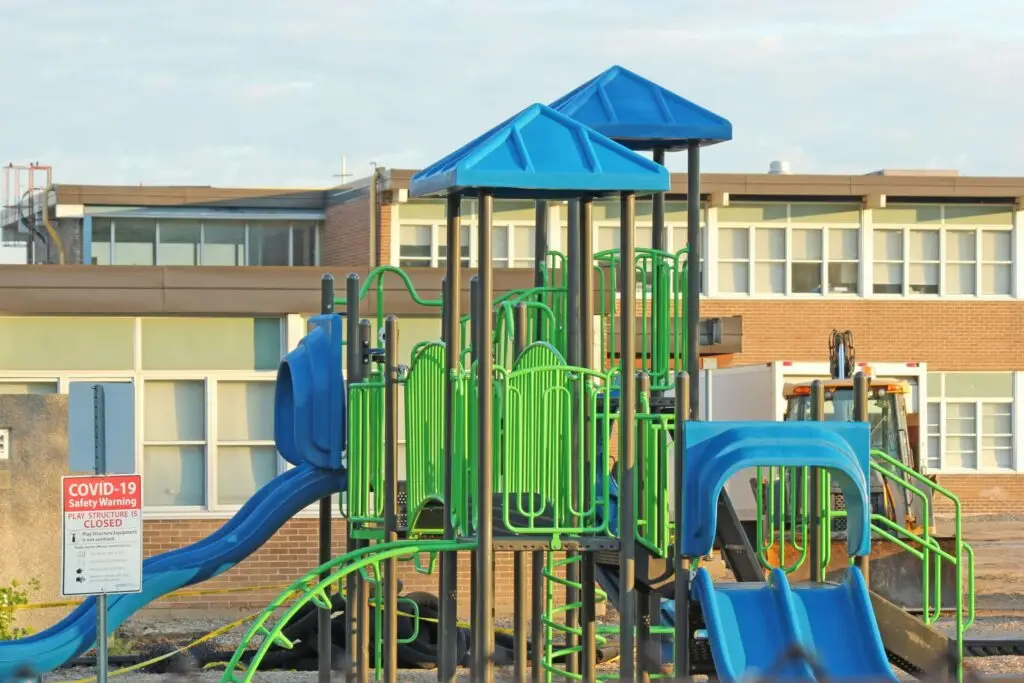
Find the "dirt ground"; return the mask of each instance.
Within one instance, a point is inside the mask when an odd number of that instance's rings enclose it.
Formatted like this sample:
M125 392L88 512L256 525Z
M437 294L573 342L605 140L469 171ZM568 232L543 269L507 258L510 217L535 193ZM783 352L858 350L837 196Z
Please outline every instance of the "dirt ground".
M962 530L963 538L974 548L977 622L967 635L973 638L987 637L1024 639L1024 517L988 516L965 517ZM152 613L143 613L131 621L131 628L141 633L183 634L208 632L230 620L202 617L156 621ZM980 675L999 677L1024 674L1024 657L988 657L968 659L969 668ZM117 678L124 683L153 683L170 680L211 682L219 680L219 672L209 671L181 677L152 674L128 673ZM310 682L317 680L316 673L282 672L265 672L258 675L256 680ZM86 680L95 673L89 669L71 669L52 673L43 680L69 682ZM436 671L403 671L398 678L402 681L421 681L436 680ZM229 648L236 644L241 635L240 630L217 639L217 645ZM952 534L951 520L939 519L937 532L942 535ZM511 680L511 671L499 670L497 681ZM720 562L712 565L716 574L724 570ZM951 624L947 622L936 625L949 632ZM470 680L466 674L459 680Z

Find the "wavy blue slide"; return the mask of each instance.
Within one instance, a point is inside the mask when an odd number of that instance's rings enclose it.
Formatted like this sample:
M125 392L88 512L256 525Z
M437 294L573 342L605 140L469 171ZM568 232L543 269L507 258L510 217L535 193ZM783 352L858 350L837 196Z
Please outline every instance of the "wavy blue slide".
M800 660L784 663L787 654L796 644L814 657L822 672L835 679L899 681L888 662L863 576L857 568L851 566L843 583L838 585L818 584L791 587L785 574L776 568L767 583L731 583L714 585L706 569L698 570L693 587L704 613L708 637L718 677L724 683L737 681L746 674L774 675L777 680L814 681L816 677L808 664Z
M214 534L192 545L149 558L143 563L143 592L113 595L108 598L109 611L108 624L111 632L137 611L157 599L172 592L217 576L240 562L257 550L282 526L298 512L322 498L342 490L345 473L301 465L274 479L259 490L239 511ZM63 620L49 629L22 640L0 643L0 681L6 680L27 664L36 674L51 671L92 648L96 641L96 600L90 597Z

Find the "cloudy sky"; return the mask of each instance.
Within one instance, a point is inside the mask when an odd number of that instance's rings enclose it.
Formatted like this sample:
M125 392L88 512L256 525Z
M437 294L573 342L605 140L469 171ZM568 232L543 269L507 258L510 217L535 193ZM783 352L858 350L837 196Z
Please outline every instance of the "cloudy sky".
M707 150L706 170L762 172L772 159L787 159L796 172L860 173L882 168L955 168L968 175L1024 175L1024 87L1024 2L1017 0L354 0L0 0L3 87L0 91L0 164L38 161L54 166L56 182L297 186L323 186L336 181L344 154L350 174L367 175L372 164L420 168L533 101L547 102L613 64L621 64L733 120L735 140ZM679 154L670 166L686 164Z

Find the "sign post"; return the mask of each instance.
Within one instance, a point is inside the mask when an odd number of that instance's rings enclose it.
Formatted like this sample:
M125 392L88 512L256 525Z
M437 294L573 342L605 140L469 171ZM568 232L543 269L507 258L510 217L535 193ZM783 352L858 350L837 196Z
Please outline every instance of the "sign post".
M95 476L66 476L62 483L63 536L62 547L62 594L66 596L97 595L97 683L106 683L108 675L108 653L107 594L140 592L142 588L142 476L135 474L106 475L106 407L104 387L96 384L93 389Z

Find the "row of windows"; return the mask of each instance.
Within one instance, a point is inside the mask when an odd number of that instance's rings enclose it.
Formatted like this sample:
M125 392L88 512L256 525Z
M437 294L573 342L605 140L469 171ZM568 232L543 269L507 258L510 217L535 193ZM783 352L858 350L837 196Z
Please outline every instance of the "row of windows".
M320 224L316 221L160 219L124 218L94 218L92 230L92 262L99 265L172 266L311 266L319 264Z
M927 426L927 464L930 470L979 470L983 471L1008 470L1015 468L1013 435L1014 431L1014 384L1013 373L930 373L928 377L928 390L926 416Z
M874 228L871 235L871 265L864 283L861 263L866 257L859 226L820 227L795 224L788 226L718 226L712 245L702 229L703 252L715 251L711 275L717 294L736 295L836 294L1009 296L1013 293L1013 238L1011 228ZM444 225L400 225L399 265L442 267L445 262ZM532 268L534 261L534 226L510 224L494 226L493 259L495 267ZM599 224L595 226L594 251L618 248L619 225ZM462 226L463 264L476 267L476 231L469 225ZM686 245L686 224L666 224L667 249L677 251ZM652 226L637 224L636 245L650 246ZM564 252L567 238L563 227L560 242L551 246Z

